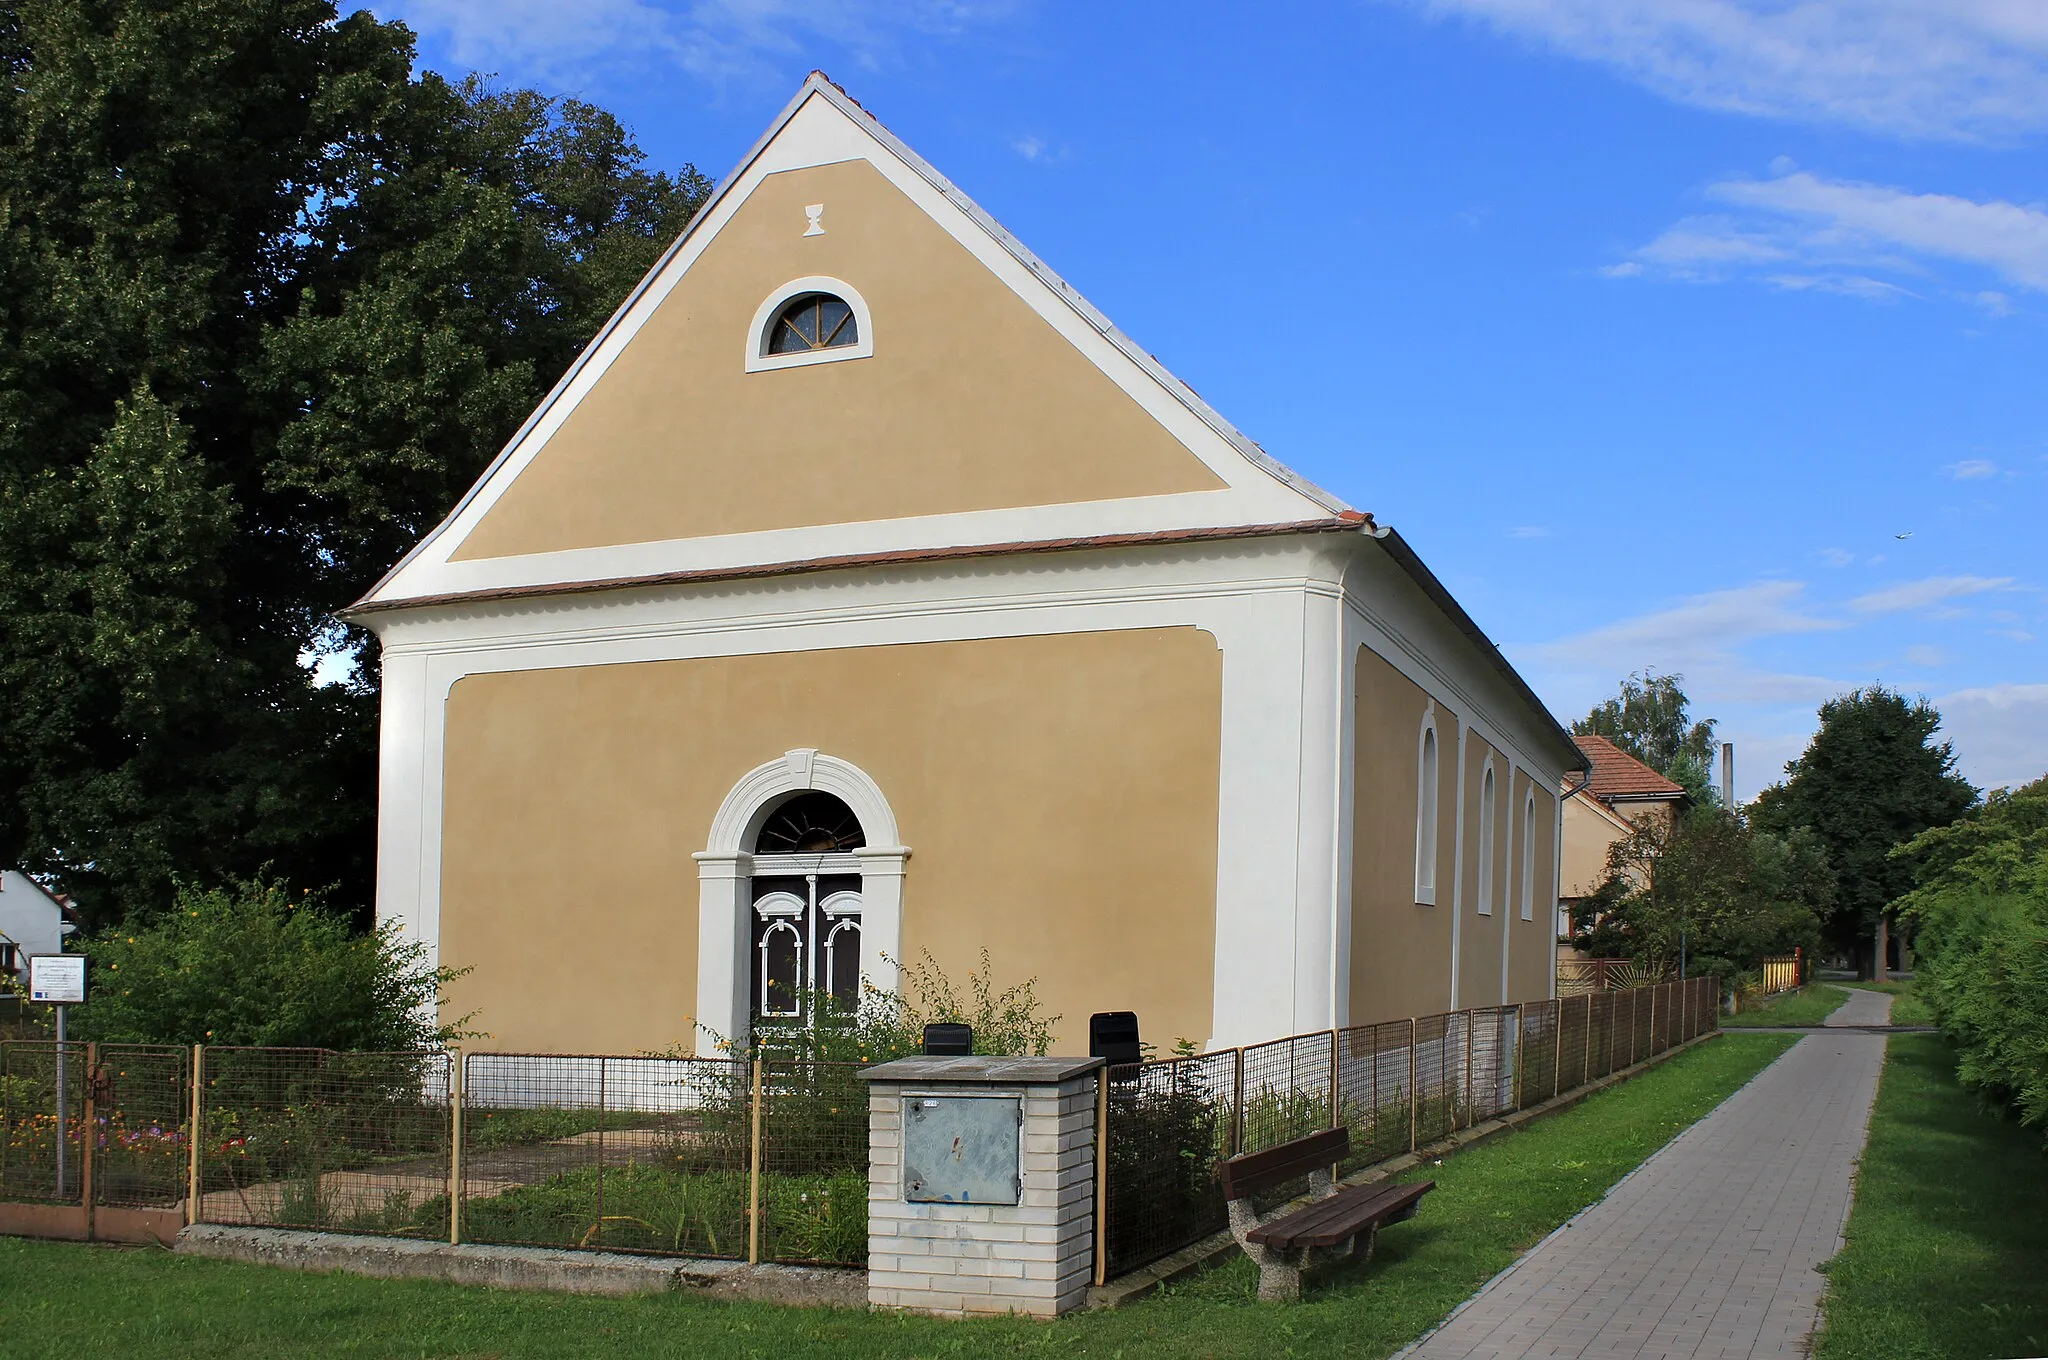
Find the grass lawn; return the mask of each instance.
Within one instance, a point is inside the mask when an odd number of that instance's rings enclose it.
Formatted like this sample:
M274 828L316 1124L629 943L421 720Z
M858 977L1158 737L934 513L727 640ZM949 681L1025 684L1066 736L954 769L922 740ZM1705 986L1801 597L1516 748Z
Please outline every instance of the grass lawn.
M1883 982L1861 982L1844 984L1857 989L1879 991L1891 994L1894 998L1889 1021L1895 1025L1931 1025L1936 1023L1931 1008L1915 993L1913 980L1894 980Z
M1892 1036L1842 1253L1829 1263L1823 1327L1814 1349L1816 1360L1964 1360L2048 1355L2048 1164L2039 1130L2025 1130L1982 1109L1976 1096L1956 1083L1953 1052L1938 1034Z
M230 1357L361 1356L588 1357L927 1356L1034 1352L1115 1357L1382 1357L1408 1342L1783 1052L1792 1036L1734 1035L1701 1046L1565 1112L1420 1171L1439 1183L1416 1221L1388 1230L1372 1263L1312 1275L1303 1304L1283 1308L1255 1303L1256 1272L1241 1259L1118 1311L1073 1316L1051 1324L1006 1319L972 1323L712 1302L680 1296L609 1299L494 1291L435 1283L321 1276L175 1256L167 1252L0 1239L0 1357L54 1357L96 1354Z
M1746 1009L1733 1016L1721 1016L1723 1029L1755 1026L1819 1025L1848 999L1848 993L1841 987L1823 983L1810 983L1800 988L1779 994L1753 1009Z

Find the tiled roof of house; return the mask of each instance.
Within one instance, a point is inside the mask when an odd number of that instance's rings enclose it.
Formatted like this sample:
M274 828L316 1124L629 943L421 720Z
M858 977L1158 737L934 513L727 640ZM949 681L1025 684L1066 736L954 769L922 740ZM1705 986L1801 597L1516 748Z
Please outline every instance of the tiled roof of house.
M1677 799L1685 796L1685 789L1627 753L1605 738L1597 735L1574 735L1573 741L1592 763L1593 772L1587 787L1588 792L1604 801Z

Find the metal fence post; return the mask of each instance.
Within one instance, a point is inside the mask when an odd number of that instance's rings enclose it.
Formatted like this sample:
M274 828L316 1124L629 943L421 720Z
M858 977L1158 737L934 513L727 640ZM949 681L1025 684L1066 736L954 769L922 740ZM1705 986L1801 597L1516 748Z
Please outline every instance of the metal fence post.
M463 1161L465 1081L465 1057L458 1048L450 1056L452 1065L450 1091L451 1119L450 1127L451 1139L449 1186L449 1241L452 1246L461 1243L461 1212L464 1190Z
M1339 1048L1341 1031L1333 1028L1330 1032L1331 1052L1329 1069L1330 1109L1329 1127L1333 1129L1341 1126L1342 1122L1340 1111L1340 1067Z
M85 1081L82 1112L80 1187L81 1201L84 1211L86 1241L94 1238L95 1152L98 1141L97 1098L101 1083L96 1042L87 1042L86 1047Z
M1108 1068L1106 1064L1098 1070L1096 1121L1095 1214L1095 1252L1093 1281L1097 1288L1105 1284L1108 1261L1108 1135L1109 1085Z
M1233 1156L1243 1152L1244 1135L1244 1048L1240 1046L1234 1050L1234 1082L1231 1139L1231 1150Z
M1410 1098L1408 1151L1413 1152L1417 1146L1418 1103L1416 1037L1416 1020L1411 1016L1408 1020L1408 1086Z
M1525 1013L1525 1003L1517 1003L1515 1007L1515 1017L1513 1057L1512 1109L1517 1110L1522 1108L1523 1070L1522 1054Z
M1465 1032L1464 1083L1467 1124L1468 1129L1476 1120L1475 1082L1473 1069L1474 1049L1474 1033L1477 1010L1468 1010L1465 1014Z
M188 1173L186 1219L189 1226L200 1223L202 1213L202 1131L205 1048L204 1044L195 1044L192 1050L190 1116L188 1143Z
M760 1210L762 1181L763 1079L764 1061L756 1056L752 1066L752 1085L748 1215L748 1263L757 1265L761 1259L760 1250L761 1227Z
M1562 998L1556 998L1553 1016L1554 1052L1552 1095L1553 1099L1561 1094L1561 1062L1563 1006L1566 1001Z
M605 1173L604 1140L605 1134L607 1060L601 1056L598 1060L598 1090L597 1123L595 1145L597 1218L594 1227L594 1239L601 1247L604 1234L604 1187Z
M1581 1085L1587 1084L1590 1078L1590 1054L1592 1043L1591 1007L1592 995L1588 994L1585 998L1586 1003L1585 1036L1585 1049L1581 1071ZM1610 1018L1613 1009L1610 999Z

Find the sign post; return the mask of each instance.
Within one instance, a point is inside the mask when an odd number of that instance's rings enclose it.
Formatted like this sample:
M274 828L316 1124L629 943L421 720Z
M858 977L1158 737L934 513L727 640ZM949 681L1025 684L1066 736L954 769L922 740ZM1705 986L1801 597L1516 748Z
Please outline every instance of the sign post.
M68 1139L68 1060L66 1026L66 1012L70 1005L82 1003L86 998L88 960L84 955L61 954L42 954L29 957L30 1001L51 1004L55 1011L56 1056L55 1077L56 1124L55 1129L55 1194L58 1199L66 1198L68 1174L67 1161Z

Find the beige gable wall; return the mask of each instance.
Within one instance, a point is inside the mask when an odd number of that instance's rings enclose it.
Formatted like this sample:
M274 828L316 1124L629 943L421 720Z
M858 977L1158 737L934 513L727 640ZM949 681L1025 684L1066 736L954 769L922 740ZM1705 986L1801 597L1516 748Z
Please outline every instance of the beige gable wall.
M745 200L559 429L452 556L461 560L809 526L1221 489L1224 483L868 162L857 160L771 175ZM872 313L873 357L748 373L743 360L754 315L773 290L808 275L842 278L863 296ZM823 203L824 235L805 237L805 205Z
M484 674L458 681L447 702L441 961L475 970L451 986L451 1014L471 1012L498 1048L623 1053L688 1041L695 1000L698 889L695 862L720 803L741 775L790 748L813 746L857 764L879 783L912 850L904 886L904 956L926 949L959 984L987 947L1000 984L1036 975L1065 1052L1084 1044L1092 1010L1137 1009L1152 1041L1205 1040L1211 1032L1222 655L1208 633L1177 628Z
M1439 704L1436 709L1439 748L1437 906L1420 906L1414 900L1418 779L1417 746L1429 696L1378 655L1363 646L1356 656L1349 1011L1350 1024L1364 1024L1445 1010L1449 1003L1450 939L1456 834L1456 714Z

